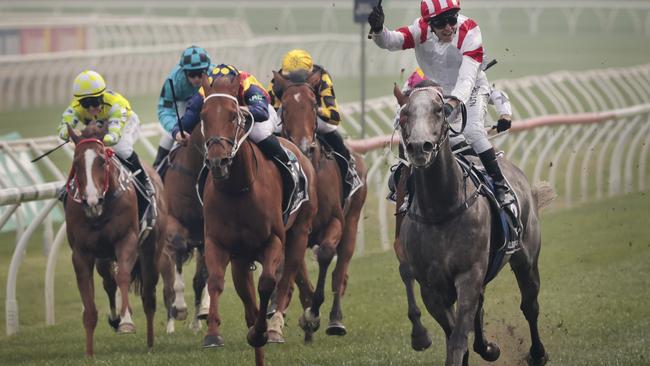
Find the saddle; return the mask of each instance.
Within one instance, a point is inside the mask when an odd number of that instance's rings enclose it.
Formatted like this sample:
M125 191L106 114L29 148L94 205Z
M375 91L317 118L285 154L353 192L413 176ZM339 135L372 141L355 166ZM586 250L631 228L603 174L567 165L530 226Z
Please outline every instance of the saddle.
M286 224L290 215L297 211L305 201L309 201L309 196L307 188L309 183L306 176L295 155L291 150L284 147L283 148L289 157L291 167L286 166L279 160L274 161L277 166L283 181L283 199L282 204L283 222ZM195 186L197 195L202 206L203 204L202 199L206 181L209 173L208 167L204 164L199 175Z

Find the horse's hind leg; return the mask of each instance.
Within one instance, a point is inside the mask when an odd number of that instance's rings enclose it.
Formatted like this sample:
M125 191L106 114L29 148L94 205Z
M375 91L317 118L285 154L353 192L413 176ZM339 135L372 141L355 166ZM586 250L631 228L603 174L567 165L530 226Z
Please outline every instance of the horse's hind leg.
M195 319L207 319L208 313L208 307L210 302L208 293L206 290L206 283L208 275L205 260L205 255L204 251L197 247L196 264L196 270L193 279L193 283L195 311ZM197 324L200 330L200 323Z
M481 293L477 312L475 316L475 338L473 348L484 360L491 362L496 361L500 355L500 350L497 344L488 342L485 337L483 325L483 318L484 312L483 308L484 298L484 294Z
M143 244L143 250L139 253L140 260L142 280L141 297L146 318L147 332L147 345L149 349L152 349L154 342L154 318L156 307L156 287L159 277L159 272L156 263L156 244L155 237L150 236L148 241Z
M72 261L83 305L83 322L86 335L86 356L94 356L93 343L94 330L97 323L97 311L94 300L94 292L93 273L94 259L88 255L85 255L73 250Z
M544 365L548 360L548 356L542 343L539 334L537 321L539 313L539 305L537 299L540 286L540 278L536 258L531 264L526 257L527 253L522 250L513 255L510 262L518 283L522 298L520 307L529 324L532 345L531 346L529 356L529 363L533 365Z
M120 308L120 323L117 330L118 334L126 334L135 332L135 326L132 317L132 310L129 303L128 292L131 281L133 270L137 260L137 240L135 240L135 234L131 235L134 240L126 240L121 243L116 245L118 249L117 254L117 263L118 263L116 279L117 285L120 292L121 301Z
M175 312L174 309L174 303L176 294L175 290L176 280L176 273L175 257L172 253L173 249L166 247L161 255L159 267L160 267L160 271L163 281L163 299L167 313L167 321L166 330L167 334L171 334L175 332L174 319Z

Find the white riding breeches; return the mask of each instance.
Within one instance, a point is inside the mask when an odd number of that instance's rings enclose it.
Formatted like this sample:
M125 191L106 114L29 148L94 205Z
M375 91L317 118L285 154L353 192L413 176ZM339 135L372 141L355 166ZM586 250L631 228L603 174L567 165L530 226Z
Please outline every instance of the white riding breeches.
M134 150L133 146L139 137L140 131L140 122L139 118L135 112L132 112L131 116L126 122L121 132L121 136L117 143L111 147L114 151L118 157L125 160L130 157Z
M323 135L337 130L338 126L326 122L319 118L317 118L317 127L316 131L320 134Z
M279 127L277 114L274 108L269 104L268 107L269 118L265 121L261 122L254 122L253 125L252 130L249 135L249 137L253 142L258 143L274 133L275 130Z
M466 104L467 114L467 122L462 135L449 138L452 146L453 146L465 140L477 154L481 153L492 148L492 144L487 138L487 132L484 125L487 112L487 107L490 93L490 89L486 79L479 78L472 91L470 98ZM462 116L459 114L457 119L451 125L455 131L459 131L462 126Z

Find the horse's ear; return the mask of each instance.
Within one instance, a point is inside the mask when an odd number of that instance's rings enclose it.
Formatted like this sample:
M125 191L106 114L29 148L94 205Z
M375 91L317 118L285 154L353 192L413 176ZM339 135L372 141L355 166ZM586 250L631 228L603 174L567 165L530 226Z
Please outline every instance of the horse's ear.
M66 126L68 130L68 135L75 145L77 144L80 138L79 136L70 124L66 124Z
M393 93L397 100L399 106L403 106L406 103L407 99L407 98L401 90L397 85L397 83L394 83L394 88Z
M212 87L211 86L207 75L205 74L203 74L201 80L201 85L203 89L205 98L206 97L213 93Z
M318 86L319 83L322 78L322 71L318 70L319 71L314 72L308 77L307 82L314 90L317 90Z
M276 92L276 90L281 92L282 91L287 88L288 81L282 74L274 70L272 71L273 75L273 90L276 95L280 94Z

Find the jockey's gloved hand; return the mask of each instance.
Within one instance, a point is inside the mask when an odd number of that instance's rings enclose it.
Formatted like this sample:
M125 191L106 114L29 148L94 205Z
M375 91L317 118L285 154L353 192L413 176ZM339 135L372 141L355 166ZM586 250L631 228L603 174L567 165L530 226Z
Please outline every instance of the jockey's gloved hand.
M368 22L373 33L380 33L383 29L384 19L383 6L379 5L374 7L368 17Z
M502 118L498 120L496 127L497 132L499 133L507 130L511 128L511 120L504 118Z
M446 118L448 118L451 114L453 112L454 108L451 104L447 103L444 103L443 109L445 117Z
M103 143L107 146L112 146L118 143L119 138L116 134L108 132L103 138Z
M63 128L60 128L59 133L59 138L62 140L67 141L69 140L69 136L67 126L63 126Z

